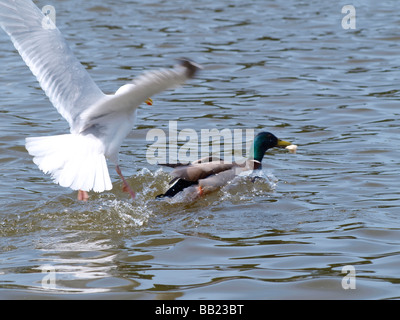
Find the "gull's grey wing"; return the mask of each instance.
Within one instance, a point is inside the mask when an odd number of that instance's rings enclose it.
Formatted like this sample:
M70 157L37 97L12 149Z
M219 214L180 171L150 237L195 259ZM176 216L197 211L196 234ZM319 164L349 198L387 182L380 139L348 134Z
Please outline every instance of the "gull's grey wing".
M112 114L120 113L127 114L131 114L148 98L165 90L179 86L185 83L188 79L192 78L201 66L187 59L182 59L179 64L173 68L167 69L162 69L145 72L128 84L120 88L115 95L108 95L98 103L92 105L85 110L76 121L80 131L83 131L87 128L101 122L102 117Z
M15 47L40 84L54 106L58 111L68 122L72 128L76 119L84 109L102 99L105 95L94 82L80 62L76 58L68 46L60 32L31 0L0 0L0 25L10 37Z

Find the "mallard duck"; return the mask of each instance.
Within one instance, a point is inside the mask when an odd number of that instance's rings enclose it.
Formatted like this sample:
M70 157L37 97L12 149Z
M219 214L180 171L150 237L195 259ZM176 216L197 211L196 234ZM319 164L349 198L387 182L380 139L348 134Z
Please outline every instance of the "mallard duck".
M134 198L135 194L122 175L118 162L118 154L121 143L133 128L137 108L144 102L151 104L149 97L162 91L182 84L187 80L193 77L199 66L188 60L184 60L173 69L164 69L146 73L117 90L115 94L104 94L92 79L86 70L73 54L62 35L53 22L47 20L41 10L30 0L0 0L0 25L10 37L15 47L38 81L44 91L58 112L66 119L70 126L70 133L56 136L38 137L30 137L26 139L26 147L34 162L43 172L50 174L55 183L78 191L78 199L87 201L87 191L101 192L112 189L112 185L106 162L106 158L115 164L116 171L123 181L123 190L127 192Z
M262 132L257 134L254 140L250 151L251 157L241 163L234 162L230 163L225 162L220 159L213 157L209 157L203 158L184 166L178 165L165 165L175 167L171 174L174 178L170 183L169 189L163 194L159 195L155 198L172 197L187 188L192 187L196 187L195 191L199 196L213 191L225 185L242 172L247 171L251 171L261 169L263 156L267 150L274 147L283 148L291 147L292 151L296 146L287 141L281 140L271 133L267 132Z

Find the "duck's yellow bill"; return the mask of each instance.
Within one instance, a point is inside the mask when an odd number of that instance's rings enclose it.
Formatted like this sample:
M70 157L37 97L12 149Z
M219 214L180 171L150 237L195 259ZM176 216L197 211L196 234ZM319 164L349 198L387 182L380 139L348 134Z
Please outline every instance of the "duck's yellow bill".
M292 143L282 140L278 139L277 147L281 147L284 148L290 145L292 145Z
M145 100L145 103L148 105L153 105L153 100L151 98L147 98L149 99Z

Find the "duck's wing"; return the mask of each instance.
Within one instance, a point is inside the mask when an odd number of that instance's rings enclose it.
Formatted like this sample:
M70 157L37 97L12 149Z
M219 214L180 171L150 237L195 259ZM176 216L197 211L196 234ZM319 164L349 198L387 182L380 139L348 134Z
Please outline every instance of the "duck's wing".
M207 163L215 161L223 161L221 158L213 156L208 156L191 162L191 164ZM187 165L188 164L174 163L159 163L159 165L173 168L182 167L186 167ZM174 181L173 179L172 183Z
M72 128L75 120L84 109L102 99L105 95L94 82L85 69L72 52L60 32L50 19L43 14L41 10L30 0L0 0L0 25L10 37L15 47L40 84L42 88L56 109L67 120Z
M199 179L203 179L210 176L232 168L237 165L234 163L225 163L222 161L216 161L207 163L192 164L187 166L179 167L175 169L171 173L171 175L187 181L198 181Z
M192 162L191 164L210 163L211 162L220 162L224 161L220 158L215 156L207 156L209 157L204 157Z
M181 179L193 182L197 182L197 176L200 179L225 169L228 167L221 165L223 160L218 157L213 156L209 156L194 161L188 165L182 165L181 163L175 164L165 163L160 165L174 168L178 168L171 173L174 177L169 183L170 185L174 184L177 180ZM211 164L209 163L214 162L210 165L203 165L206 164ZM199 164L204 164L200 167Z
M216 189L225 185L232 180L241 173L247 171L252 171L261 167L261 163L256 160L247 160L243 163L237 164L231 168L220 172L214 175L211 175L207 177L203 178L198 181L198 185L203 188L203 192L210 192Z
M243 171L243 168L235 167L221 172L215 175L212 175L203 179L198 180L198 185L203 188L203 191L208 192L210 192L225 185L230 181L234 179L239 173Z

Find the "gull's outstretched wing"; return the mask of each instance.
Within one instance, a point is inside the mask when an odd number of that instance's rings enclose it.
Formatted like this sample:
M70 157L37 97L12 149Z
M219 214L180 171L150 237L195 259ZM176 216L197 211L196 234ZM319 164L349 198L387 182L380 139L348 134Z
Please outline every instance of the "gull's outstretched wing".
M0 0L0 25L10 37L15 47L40 84L52 103L58 111L67 121L72 128L76 119L84 109L102 99L105 95L94 82L80 62L75 57L60 32L31 0Z
M109 95L98 103L91 106L81 113L80 117L81 121L81 130L95 124L99 119L112 113L124 112L128 114L132 112L142 103L148 98L165 90L179 86L185 83L188 79L192 78L201 66L187 59L181 59L180 64L170 69L162 69L153 71L149 71L144 73L130 83L121 87L114 95Z

